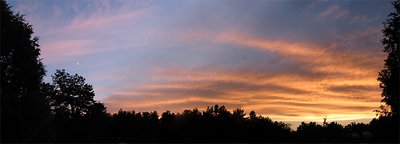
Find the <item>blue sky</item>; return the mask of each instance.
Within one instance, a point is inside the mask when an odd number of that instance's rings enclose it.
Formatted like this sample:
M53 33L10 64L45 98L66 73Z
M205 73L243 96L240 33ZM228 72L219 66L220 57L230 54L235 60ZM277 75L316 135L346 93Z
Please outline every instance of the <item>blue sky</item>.
M77 73L85 77L94 87L97 99L105 103L109 112L115 112L120 109L142 111L161 111L170 110L176 112L197 107L201 109L216 104L225 105L229 108L243 108L247 111L254 110L259 114L270 117L275 120L294 121L321 121L326 115L329 120L341 120L372 119L375 115L372 111L380 106L380 90L376 80L378 71L382 68L385 55L380 44L382 23L393 9L390 2L386 0L360 1L306 1L298 0L275 1L271 0L229 1L221 0L187 1L117 0L68 0L53 1L47 0L9 0L12 9L25 15L26 20L33 25L35 33L40 39L41 53L47 72L46 82L51 80L50 76L57 69L65 69L71 73Z

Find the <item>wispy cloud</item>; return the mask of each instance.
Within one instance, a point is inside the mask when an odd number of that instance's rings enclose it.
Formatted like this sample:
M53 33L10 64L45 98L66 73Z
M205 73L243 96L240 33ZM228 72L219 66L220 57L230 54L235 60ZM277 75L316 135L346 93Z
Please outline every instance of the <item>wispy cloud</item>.
M326 18L330 17L337 18L341 18L345 17L349 15L349 11L341 7L337 4L333 4L335 5L332 5L318 15L318 18Z
M42 56L46 64L52 65L74 59L79 59L88 54L98 54L98 52L102 52L124 48L129 45L120 42L116 46L114 40L111 40L112 36L121 41L128 41L130 34L121 28L126 29L133 26L139 22L139 18L146 14L148 9L140 7L141 1L135 4L129 3L125 4L118 2L122 6L111 7L110 1L105 0L97 2L89 1L82 3L71 2L64 5L61 5L56 3L50 7L46 7L46 3L47 2L24 3L16 7L23 12L29 13L28 19L32 21L41 39ZM40 10L46 8L48 11L42 11ZM68 10L68 14L64 12ZM33 7L27 6L32 5Z
M333 44L326 47L315 45L317 44L304 43L290 42L278 40L267 40L249 37L244 34L236 33L223 33L218 37L217 37L216 41L224 43L229 43L236 44L244 46L251 48L255 48L278 54L287 58L294 61L303 63L307 66L314 72L337 73L341 73L349 75L360 76L369 75L377 70L375 66L376 69L366 66L372 63L376 64L384 58L381 56L377 57L375 53L363 51L340 49Z
M116 92L105 101L113 107L120 102L124 102L120 107L135 109L143 109L155 107L167 107L171 110L181 110L184 102L188 108L195 107L200 103L217 104L223 104L229 107L241 107L251 110L256 110L265 115L275 115L282 120L288 120L299 117L306 118L322 117L326 115L337 117L336 121L344 119L336 115L346 114L350 117L363 115L363 118L373 116L372 110L379 105L378 90L377 83L374 73L383 57L371 58L374 54L365 51L354 49L344 50L334 45L323 46L311 43L301 43L282 40L271 40L254 37L245 33L231 32L223 32L210 39L209 34L205 34L210 41L221 44L241 46L245 49L256 49L266 53L270 53L284 57L284 59L298 63L306 72L297 71L294 67L290 72L278 73L272 71L259 69L262 65L245 66L236 70L226 70L216 67L198 67L189 69L181 68L156 68L151 74L157 79L168 81L134 87L129 90Z
M72 58L75 58L79 56L85 55L90 53L94 53L95 49L90 49L91 45L95 44L94 43L94 40L81 40L77 39L79 40L73 40L57 41L43 44L41 47L42 49L42 56L46 58L44 59L45 63L49 64Z
M377 73L382 66L384 55L380 51L379 44L381 21L389 5L377 5L384 2L359 2L378 9L366 10L365 5L359 7L351 8L347 1L334 2L326 1L301 2L297 3L285 2L237 2L229 3L222 1L192 2L127 1L103 1L68 2L56 3L45 1L16 2L18 10L27 14L28 20L32 21L40 38L43 59L48 69L68 68L67 61L86 62L87 66L69 68L86 77L95 87L96 97L105 102L109 112L116 112L119 108L141 111L157 110L161 111L170 110L176 112L194 107L203 108L215 104L224 104L230 109L239 107L248 110L255 110L260 114L279 120L320 120L326 116L331 120L370 118L374 116L372 110L380 105L378 83L376 79Z
M94 29L98 30L106 28L108 28L111 26L115 26L118 24L120 24L126 21L129 21L135 18L140 16L141 14L137 12L129 12L131 13L127 13L116 15L111 15L101 16L91 17L83 19L76 19L67 27L67 31L75 31L75 32L87 29Z

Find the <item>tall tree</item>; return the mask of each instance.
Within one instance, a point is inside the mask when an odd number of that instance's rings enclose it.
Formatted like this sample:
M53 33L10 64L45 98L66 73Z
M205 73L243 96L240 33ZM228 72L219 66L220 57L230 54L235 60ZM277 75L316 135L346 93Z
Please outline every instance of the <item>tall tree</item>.
M383 23L384 27L382 31L385 37L381 41L384 47L383 51L387 53L388 55L385 61L384 67L379 73L378 79L380 82L380 86L382 89L382 102L386 103L386 106L381 106L381 115L392 116L398 117L399 108L400 82L400 2L396 0L392 2L395 9L395 11L389 14L389 18ZM388 111L386 107L389 107L390 111Z
M72 75L68 73L63 69L61 70L56 70L56 74L52 75L53 83L51 84L46 84L47 92L46 92L50 100L51 108L56 117L60 116L64 119L72 119L81 117L89 113L93 106L98 106L96 101L94 99L95 94L94 93L92 85L86 83L85 78L76 74Z
M105 122L108 115L106 111L106 107L101 103L95 100L94 97L95 96L92 85L86 83L85 78L77 74L72 75L68 73L63 69L57 71L52 77L53 82L51 84L47 83L42 83L42 88L49 102L54 119L55 127L57 131L57 139L63 142L81 142L89 137L93 137L95 133L101 132L103 128L103 123Z
M50 119L48 106L44 98L41 94L40 85L45 74L44 66L39 58L40 52L38 41L38 37L34 37L33 34L32 25L25 21L22 15L13 13L10 9L10 7L4 0L0 0L1 13L1 32L0 39L1 43L0 60L1 86L0 90L1 96L1 142L13 142L42 141L48 137L45 132Z

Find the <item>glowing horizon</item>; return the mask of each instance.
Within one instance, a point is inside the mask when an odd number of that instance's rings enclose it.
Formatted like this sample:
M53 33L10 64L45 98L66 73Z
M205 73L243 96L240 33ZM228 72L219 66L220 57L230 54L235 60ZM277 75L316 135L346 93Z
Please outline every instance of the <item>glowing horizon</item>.
M244 108L246 112L254 110L259 114L281 121L321 121L324 116L330 121L341 121L371 119L375 117L373 110L380 106L380 90L377 78L378 72L383 66L385 55L380 44L382 23L392 8L389 1L285 1L281 2L275 1L184 1L109 1L105 0L95 1L38 1L10 0L12 9L20 11L34 28L34 34L40 37L41 56L48 72L45 81L50 81L50 75L57 69L63 68L72 73L77 73L85 77L88 83L93 84L96 95L95 99L105 103L108 112L113 113L120 109L140 111L163 111L181 112L185 109L198 108L202 110L215 104L224 105L230 110L234 108Z

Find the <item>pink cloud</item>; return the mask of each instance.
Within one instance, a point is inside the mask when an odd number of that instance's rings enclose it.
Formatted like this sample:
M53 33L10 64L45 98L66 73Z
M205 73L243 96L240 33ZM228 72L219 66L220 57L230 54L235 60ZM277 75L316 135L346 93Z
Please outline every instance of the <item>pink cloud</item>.
M120 28L121 24L125 24L125 25L134 23L136 19L144 14L144 9L139 11L125 12L121 12L109 14L103 14L102 12L96 11L88 17L75 18L71 23L63 27L56 29L50 29L46 30L44 35L47 37L51 37L52 41L50 42L43 42L41 46L42 50L42 56L46 64L51 64L75 58L79 58L81 56L89 54L107 50L111 50L111 48L104 45L107 41L102 41L104 35L99 36L99 33L106 32L105 30L112 28ZM91 37L91 39L79 39L75 38L76 36L81 37L85 37L90 35L97 35L98 37ZM102 4L103 7L108 7L107 4ZM64 35L60 35L61 32Z
M94 51L89 47L95 42L92 40L67 40L65 41L57 41L43 44L41 47L42 51L42 58L43 56L45 62L48 63L55 63L66 59L70 59L76 57L87 54L91 53Z
M121 13L116 14L100 15L94 15L87 18L81 18L75 19L67 28L66 26L66 31L71 31L90 30L97 29L97 30L108 27L119 25L133 20L143 15L143 11L135 11L131 12Z

